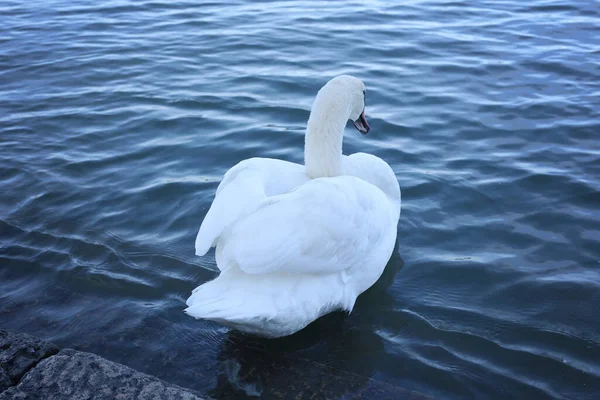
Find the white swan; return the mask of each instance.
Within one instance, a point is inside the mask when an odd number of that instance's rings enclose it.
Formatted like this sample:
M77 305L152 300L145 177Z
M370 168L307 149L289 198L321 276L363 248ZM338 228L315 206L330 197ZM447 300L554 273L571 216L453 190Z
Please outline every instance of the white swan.
M321 316L335 310L351 311L358 296L377 281L394 249L400 209L400 188L394 173L388 164L378 157L364 153L342 156L343 131L349 118L361 133L366 134L370 129L364 115L365 84L355 77L344 75L332 79L318 93L308 121L305 142L305 166L276 159L253 158L242 161L228 171L217 189L216 196L199 230L195 244L197 256L205 255L210 247L216 247L216 259L220 274L217 278L196 288L188 300L186 312L193 317L215 321L241 331L267 337L280 337L294 333Z

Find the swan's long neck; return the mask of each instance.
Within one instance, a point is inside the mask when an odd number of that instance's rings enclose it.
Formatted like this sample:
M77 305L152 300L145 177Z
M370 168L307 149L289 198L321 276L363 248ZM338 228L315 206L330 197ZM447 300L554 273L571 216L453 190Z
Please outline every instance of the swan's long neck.
M307 175L312 178L337 176L341 175L343 133L350 113L349 101L325 86L318 94L313 106L307 125L305 140L305 165Z

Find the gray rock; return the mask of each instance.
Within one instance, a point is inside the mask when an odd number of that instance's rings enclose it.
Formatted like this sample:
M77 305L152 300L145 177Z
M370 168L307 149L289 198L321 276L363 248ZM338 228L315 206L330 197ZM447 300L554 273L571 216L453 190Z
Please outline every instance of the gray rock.
M159 379L136 371L123 365L112 362L90 353L79 352L67 348L56 355L42 361L25 376L18 385L14 386L0 394L0 400L17 399L43 399L47 400L60 399L84 400L89 399L118 399L161 400L165 399L202 400L198 395L190 391L163 381Z
M10 332L4 330L0 330L0 393L11 386L16 385L25 373L45 358L58 353L58 348L52 343L46 342L26 334L18 334Z

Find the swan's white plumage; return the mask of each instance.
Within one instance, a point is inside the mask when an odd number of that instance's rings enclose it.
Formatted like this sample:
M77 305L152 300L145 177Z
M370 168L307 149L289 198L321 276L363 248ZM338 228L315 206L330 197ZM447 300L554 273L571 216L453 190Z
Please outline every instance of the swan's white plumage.
M216 260L221 273L217 278L196 288L187 302L187 313L197 318L209 319L246 332L272 337L284 336L296 332L320 316L337 309L351 311L357 296L369 287L379 278L393 250L396 238L396 227L400 212L400 191L395 175L387 163L373 155L358 153L347 157L341 155L341 138L347 118L356 119L364 106L362 95L365 86L357 78L342 76L332 80L318 93L309 120L305 153L308 167L280 160L255 158L242 161L226 173L196 238L196 254L204 256L211 246L216 246Z
M242 161L228 170L218 188L213 202L206 216L198 233L195 244L196 254L200 256L205 255L211 247L216 245L215 241L226 227L255 210L261 202L269 196L285 193L308 180L301 165L281 160L262 158L253 158Z
M231 262L235 262L242 271L251 274L262 274L274 272L322 274L329 274L349 269L362 263L376 247L384 233L381 229L390 213L384 194L374 186L358 178L349 175L332 178L322 178L311 180L290 193L271 197L262 202L256 210L233 226L223 244Z

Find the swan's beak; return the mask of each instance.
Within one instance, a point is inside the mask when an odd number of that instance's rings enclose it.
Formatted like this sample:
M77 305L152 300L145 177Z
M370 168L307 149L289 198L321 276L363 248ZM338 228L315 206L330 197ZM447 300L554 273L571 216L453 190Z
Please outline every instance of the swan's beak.
M356 121L352 121L357 130L362 134L366 134L370 131L370 127L366 119L365 115L364 110L363 111L359 117Z

